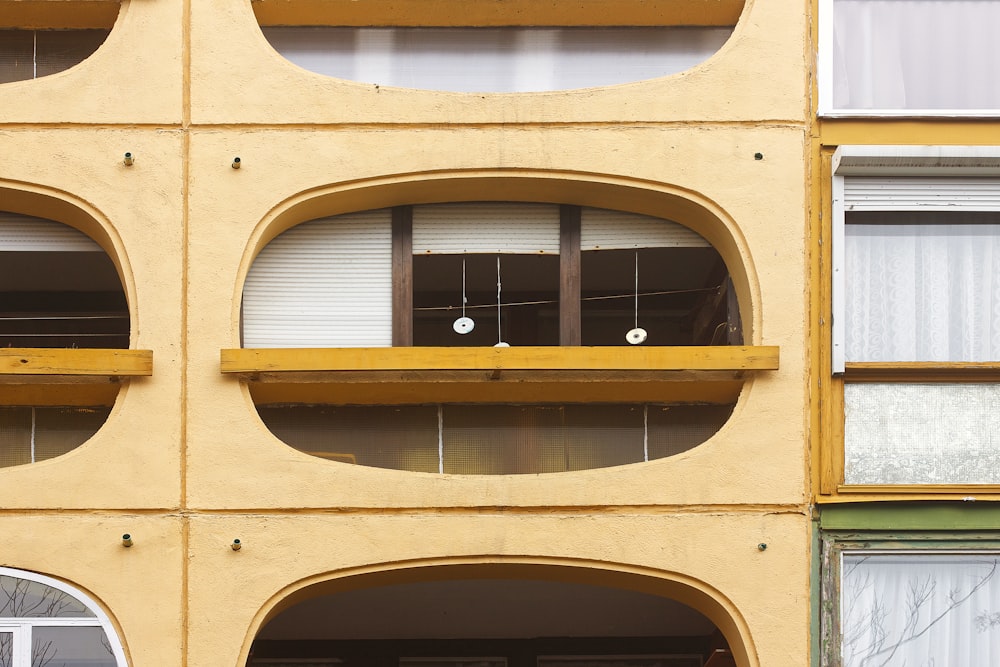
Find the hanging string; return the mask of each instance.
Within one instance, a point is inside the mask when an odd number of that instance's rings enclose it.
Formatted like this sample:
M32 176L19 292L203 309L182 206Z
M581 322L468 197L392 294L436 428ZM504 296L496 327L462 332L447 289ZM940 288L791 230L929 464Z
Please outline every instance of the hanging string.
M635 252L635 287L634 292L635 296L634 305L634 328L638 330L638 302L639 294L638 290L639 284L639 270L638 263L639 253L638 255L638 248Z
M501 277L501 263L500 256L498 253L497 258L497 325L498 341L497 346L502 345L501 320L501 292L502 288Z
M465 318L466 316L466 306L467 302L466 291L466 260L463 256L462 263L462 317Z

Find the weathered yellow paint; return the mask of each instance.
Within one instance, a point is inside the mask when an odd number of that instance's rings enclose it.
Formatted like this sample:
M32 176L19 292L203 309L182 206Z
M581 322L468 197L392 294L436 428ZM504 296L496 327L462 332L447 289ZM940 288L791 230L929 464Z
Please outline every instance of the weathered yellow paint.
M705 370L777 370L779 353L777 346L691 346L687 347L538 347L474 348L438 347L240 349L222 349L221 354L221 369L223 373L248 373L294 371L505 370L660 371Z
M6 348L0 348L0 375L33 375L62 376L89 375L114 376L146 376L153 374L153 352L149 350L97 349Z
M244 665L253 636L270 613L309 584L372 585L383 572L400 572L401 581L452 575L473 563L479 576L504 576L523 566L542 577L653 590L695 606L715 621L734 645L739 667L809 664L809 386L809 275L808 266L810 11L800 0L659 2L594 0L558 3L560 21L637 24L736 23L734 35L717 54L687 72L618 86L546 93L481 95L383 88L314 75L282 59L264 40L250 1L124 0L109 39L92 57L65 73L0 86L0 208L62 221L92 236L117 265L129 306L132 351L153 351L156 372L114 383L107 376L7 376L0 386L1 405L112 405L111 418L90 441L58 459L0 470L0 521L5 565L51 574L82 588L104 605L122 635L131 667ZM673 219L698 231L718 249L733 274L749 352L729 349L700 358L658 357L658 351L601 350L587 363L573 349L499 368L484 355L481 367L441 370L438 352L416 351L406 380L306 377L327 371L220 372L220 350L239 348L242 283L258 251L284 229L314 217L407 203L471 200L541 201L604 207ZM259 420L253 402L316 400L349 403L405 403L417 394L445 401L735 401L732 417L711 439L688 452L648 463L560 474L481 477L383 470L308 456L280 442ZM517 8L525 24L547 23L557 2L421 1L379 4L410 23L502 22L499 9ZM256 9L275 23L363 20L373 1L288 4L267 0ZM39 25L85 22L83 4L43 0ZM7 11L17 0L0 0L2 21L29 20ZM126 531L136 544L121 548Z
M666 0L616 0L612 12L599 0L575 0L571 1L539 0L471 1L467 0L253 0L253 10L261 25L411 26L593 26L597 25L636 26L674 25L679 26L731 26L737 23L745 0L692 0L685 2Z

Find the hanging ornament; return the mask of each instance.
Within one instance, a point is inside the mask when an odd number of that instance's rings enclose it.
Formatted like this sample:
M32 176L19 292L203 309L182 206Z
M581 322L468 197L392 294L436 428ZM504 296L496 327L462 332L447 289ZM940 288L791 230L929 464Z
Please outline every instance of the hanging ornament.
M503 348L510 347L508 343L503 342L501 328L501 292L502 288L501 279L501 267L500 256L498 253L497 258L497 332L498 342L493 346L497 348Z
M641 344L647 340L647 332L638 326L638 250L635 251L635 278L634 301L634 328L627 332L625 338L628 343L632 345L636 345Z
M462 335L470 333L474 329L475 325L474 320L466 316L466 307L467 303L466 288L466 261L463 256L462 265L462 316L454 321L453 326L453 330L457 333Z

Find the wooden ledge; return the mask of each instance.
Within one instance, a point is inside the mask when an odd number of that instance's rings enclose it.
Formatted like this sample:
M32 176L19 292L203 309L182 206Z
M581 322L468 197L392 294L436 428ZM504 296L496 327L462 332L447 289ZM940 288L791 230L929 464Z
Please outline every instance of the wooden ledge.
M0 348L0 382L17 381L25 376L46 376L47 382L59 382L59 378L67 378L66 382L78 382L79 376L119 377L152 375L153 354L152 350L114 349L60 349L38 348Z
M434 347L221 349L221 372L248 375L266 373L312 372L343 373L374 373L408 371L436 372L447 371L568 371L573 372L612 371L644 372L777 370L779 366L779 351L777 346L690 346L686 347L540 347L480 348ZM371 381L380 380L373 374Z
M856 382L979 382L1000 380L1000 362L851 362L846 364L844 380Z
M394 26L459 27L546 26L734 26L739 19L746 0L686 0L682 2L647 2L643 0L618 0L612 12L604 11L593 3L580 0L565 2L541 2L534 0L395 0L253 0L252 6L260 25Z
M471 403L578 403L582 402L735 403L743 387L746 371L778 369L778 347L656 347L634 348L612 347L430 348L228 349L221 351L221 371L247 380L253 400L259 405L281 403L364 404Z

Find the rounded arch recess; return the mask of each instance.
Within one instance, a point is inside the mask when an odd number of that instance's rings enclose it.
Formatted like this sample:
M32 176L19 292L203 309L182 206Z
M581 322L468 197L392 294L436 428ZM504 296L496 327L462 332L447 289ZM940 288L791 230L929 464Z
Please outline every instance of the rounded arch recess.
M61 223L80 231L98 244L104 251L115 267L128 304L133 338L136 321L135 288L132 272L123 243L113 224L100 212L82 200L63 191L27 184L0 180L0 210L13 213L45 219Z
M737 667L759 667L749 627L736 605L717 589L696 578L670 571L582 559L556 558L529 558L467 557L410 561L329 572L304 578L275 593L256 614L247 633L238 665L245 665L250 658L254 640L271 620L297 604L328 596L402 584L419 584L477 580L513 580L544 583L550 582L591 587L600 587L664 598L684 605L707 618L723 636Z
M697 192L678 186L654 181L580 172L489 170L468 170L406 173L329 185L298 193L275 205L253 230L241 262L234 291L232 322L236 325L240 316L242 287L254 259L267 244L282 232L298 224L321 217L406 205L486 201L567 204L640 214L672 221L692 229L706 239L724 260L735 289L746 344L756 344L760 329L759 286L747 243L735 220L713 201Z
M8 637L0 638L11 642L12 667L29 667L57 660L59 651L69 649L75 659L85 655L96 664L107 664L106 660L109 656L117 667L127 667L128 661L118 625L99 603L88 593L61 579L35 572L8 567L0 567L0 580L5 580L0 589L7 599L0 601L0 634L7 633ZM36 630L45 634L41 639L34 636ZM17 647L20 642L28 644L23 648Z

